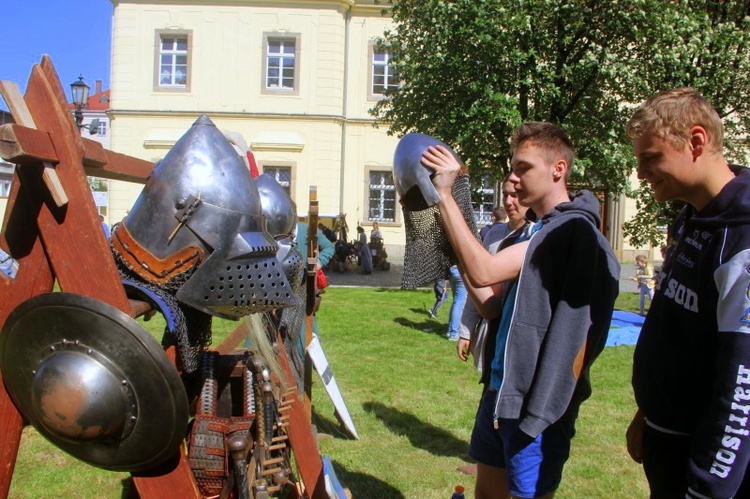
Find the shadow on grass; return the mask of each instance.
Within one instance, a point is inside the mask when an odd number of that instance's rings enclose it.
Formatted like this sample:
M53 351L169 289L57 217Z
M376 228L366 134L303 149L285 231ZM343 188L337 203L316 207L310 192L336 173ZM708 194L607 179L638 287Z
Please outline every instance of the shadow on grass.
M128 477L121 480L122 488L121 499L128 499L131 497L137 497L137 493L133 490L133 496L129 495L131 494L132 481L132 477Z
M468 442L462 440L440 428L422 421L413 415L406 413L395 408L386 406L378 402L367 402L363 404L365 411L381 420L393 434L406 436L414 447L420 448L436 456L456 457L468 462L472 462L467 454Z
M332 461L337 476L342 486L350 490L353 498L371 498L394 499L403 499L405 496L397 489L382 480L367 474L355 472L350 472L336 461Z
M312 416L312 420L317 429L319 435L322 433L330 436L336 439L351 440L355 440L354 437L349 434L344 424L340 419L337 412L333 412L334 419L323 415L313 407Z
M396 317L393 321L401 326L412 329L427 334L432 334L441 336L445 336L447 329L446 325L434 319L429 319L425 321L418 322L401 317Z

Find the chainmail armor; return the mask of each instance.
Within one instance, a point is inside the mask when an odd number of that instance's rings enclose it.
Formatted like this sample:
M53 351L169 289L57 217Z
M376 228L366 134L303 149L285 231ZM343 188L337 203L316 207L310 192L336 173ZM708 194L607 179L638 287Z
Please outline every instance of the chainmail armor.
M188 373L195 372L199 366L199 355L211 345L212 339L212 317L208 314L181 303L173 296L190 276L192 272L187 272L177 275L163 286L156 286L145 281L131 268L126 259L123 258L110 242L110 247L114 256L121 278L138 282L140 287L150 290L159 296L167 305L175 321L175 331L171 330L166 325L161 345L165 347L176 344L180 362L184 371Z
M404 215L406 238L403 272L401 289L414 289L425 286L432 286L437 279L449 277L449 268L457 262L455 254L449 242L438 207L434 206L426 209L416 211L408 210L403 203L402 208ZM478 233L471 205L471 194L468 174L464 174L457 177L452 187L452 194L463 215L466 222L475 238L479 239Z

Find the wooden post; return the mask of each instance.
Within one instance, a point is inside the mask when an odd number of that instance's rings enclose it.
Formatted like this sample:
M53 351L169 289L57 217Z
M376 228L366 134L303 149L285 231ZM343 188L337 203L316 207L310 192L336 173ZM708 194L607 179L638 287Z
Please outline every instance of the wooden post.
M305 352L312 341L314 330L314 308L316 296L316 281L318 258L318 252L317 229L319 209L317 197L317 186L310 186L309 195L308 227L307 236L307 258L306 305ZM305 406L309 424L312 418L312 409L311 405L312 395L312 361L308 355L304 356L304 376Z

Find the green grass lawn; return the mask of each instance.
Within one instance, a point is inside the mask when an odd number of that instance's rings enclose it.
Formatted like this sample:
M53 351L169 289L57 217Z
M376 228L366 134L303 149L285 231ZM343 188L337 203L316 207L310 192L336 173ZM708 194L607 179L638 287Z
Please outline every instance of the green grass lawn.
M456 468L471 461L466 453L481 388L477 383L478 376L471 363L463 363L455 356L455 344L445 338L449 302L442 308L436 321L426 314L433 301L433 292L358 288L328 288L318 315L321 341L361 439L349 439L341 429L318 377L314 375L313 400L316 424L321 437L320 450L332 457L338 476L355 498L447 498L457 483L467 486L466 497L473 497L474 478L458 472ZM571 454L557 498L639 498L649 496L641 469L627 457L623 435L635 408L629 383L633 346L608 347L592 369L594 396L582 406ZM102 471L76 461L49 444L30 427L24 433L9 497L22 498L92 497L113 498L126 496L128 474ZM237 323L215 319L214 342L218 343ZM625 293L618 300L618 309L637 311L637 295ZM163 322L146 323L149 330L160 332Z

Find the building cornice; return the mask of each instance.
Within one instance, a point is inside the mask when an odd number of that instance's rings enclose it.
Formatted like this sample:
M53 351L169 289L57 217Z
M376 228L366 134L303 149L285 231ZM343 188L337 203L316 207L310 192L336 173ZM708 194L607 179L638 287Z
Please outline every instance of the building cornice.
M287 121L292 120L318 122L331 122L340 124L345 122L349 124L374 124L378 121L373 118L358 118L346 117L341 115L325 114L283 113L260 113L213 111L207 111L203 110L199 111L153 111L118 109L110 109L108 114L113 118L120 116L137 117L149 119L154 118L186 118L195 119L203 113L213 118L242 119L258 119Z
M162 5L185 6L205 5L209 4L212 6L240 6L244 5L251 6L257 6L278 7L281 2L270 0L222 0L218 1L200 0L110 0L114 6L130 4L133 5ZM380 3L373 0L292 0L290 1L284 1L284 7L291 7L298 6L306 8L312 5L325 7L327 6L351 8L359 12L366 11L379 12L385 10L390 10L391 6L384 0Z

